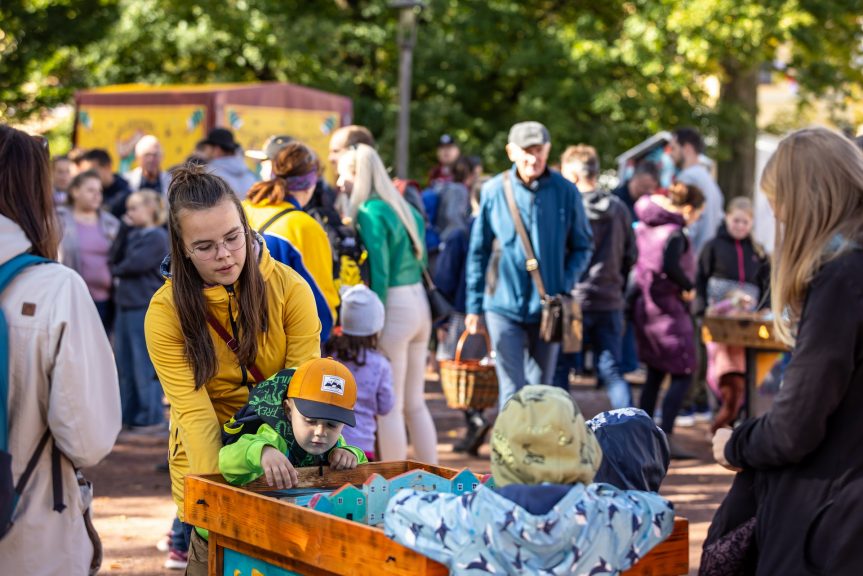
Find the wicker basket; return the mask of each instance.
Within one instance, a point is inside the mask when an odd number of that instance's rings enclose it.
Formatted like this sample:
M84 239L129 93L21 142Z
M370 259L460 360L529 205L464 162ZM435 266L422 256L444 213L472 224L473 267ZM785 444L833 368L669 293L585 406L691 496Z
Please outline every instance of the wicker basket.
M460 337L457 346L454 360L445 360L440 362L440 376L443 390L448 406L454 409L475 409L479 410L496 406L498 399L498 382L493 362L483 365L480 360L461 360L462 347L470 335L466 330ZM487 351L491 353L491 344L488 334L484 331L480 333L485 339Z

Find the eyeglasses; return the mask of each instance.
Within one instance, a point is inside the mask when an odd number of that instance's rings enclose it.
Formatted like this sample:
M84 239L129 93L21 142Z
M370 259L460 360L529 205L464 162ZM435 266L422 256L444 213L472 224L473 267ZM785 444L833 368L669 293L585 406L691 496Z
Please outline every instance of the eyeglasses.
M245 232L236 232L220 242L208 242L200 244L189 250L190 254L202 261L212 260L218 255L219 247L223 245L227 251L235 252L243 248L246 242L246 236Z

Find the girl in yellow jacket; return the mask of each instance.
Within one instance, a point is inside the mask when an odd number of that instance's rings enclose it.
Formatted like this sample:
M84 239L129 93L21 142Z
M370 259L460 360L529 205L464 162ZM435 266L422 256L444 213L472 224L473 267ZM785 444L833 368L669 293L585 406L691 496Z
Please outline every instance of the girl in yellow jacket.
M184 516L184 477L188 474L217 474L221 426L247 402L249 386L286 367L294 367L320 355L320 326L311 289L297 273L272 259L259 236L251 230L239 201L225 181L198 167L185 167L175 171L169 191L170 260L165 267L166 283L153 297L147 313L145 327L148 350L170 405L169 459L173 494L181 521ZM206 544L193 531L189 556L189 574L206 573Z
M273 160L273 178L256 184L250 189L243 204L251 227L260 233L284 238L301 253L304 264L329 305L331 316L335 321L339 298L333 273L333 255L328 236L322 225L303 210L312 198L318 179L319 165L316 155L306 146L300 142L294 141L286 145Z

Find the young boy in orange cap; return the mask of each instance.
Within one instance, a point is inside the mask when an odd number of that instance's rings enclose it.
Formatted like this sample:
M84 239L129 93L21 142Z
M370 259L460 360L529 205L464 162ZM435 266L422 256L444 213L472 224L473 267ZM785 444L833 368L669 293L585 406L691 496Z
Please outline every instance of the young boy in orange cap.
M355 425L354 406L357 394L355 379L347 367L332 359L312 359L295 369L284 369L257 386L250 392L249 403L223 427L225 443L219 454L219 468L226 481L242 486L264 475L268 484L279 489L291 488L297 484L296 467L327 465L336 470L350 469L368 461L360 447L348 446L341 435L342 427Z

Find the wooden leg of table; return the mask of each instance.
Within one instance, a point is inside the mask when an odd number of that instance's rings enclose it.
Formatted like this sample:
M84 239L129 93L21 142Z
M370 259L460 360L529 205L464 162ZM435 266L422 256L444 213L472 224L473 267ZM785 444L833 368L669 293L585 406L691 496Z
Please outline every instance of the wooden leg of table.
M223 564L224 558L218 536L211 533L209 537L208 548L208 572L209 576L222 576L223 572Z

